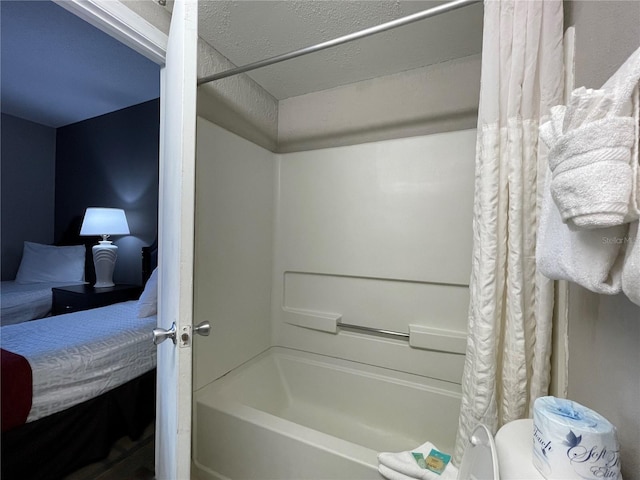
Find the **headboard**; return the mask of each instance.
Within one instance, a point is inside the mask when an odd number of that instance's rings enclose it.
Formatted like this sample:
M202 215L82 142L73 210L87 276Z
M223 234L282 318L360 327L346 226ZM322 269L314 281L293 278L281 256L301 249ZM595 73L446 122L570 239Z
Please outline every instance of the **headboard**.
M157 237L153 244L142 248L142 285L144 286L154 270L158 263L158 244Z

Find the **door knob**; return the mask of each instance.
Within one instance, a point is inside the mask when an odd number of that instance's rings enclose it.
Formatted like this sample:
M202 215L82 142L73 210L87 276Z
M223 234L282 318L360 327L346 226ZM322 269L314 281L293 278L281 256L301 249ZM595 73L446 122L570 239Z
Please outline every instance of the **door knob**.
M155 345L158 345L164 341L169 338L173 341L174 345L176 344L176 326L174 321L170 329L158 328L153 329L153 341Z
M194 332L200 335L205 336L209 336L211 328L210 326L210 322L208 321L204 321L195 326L194 328Z

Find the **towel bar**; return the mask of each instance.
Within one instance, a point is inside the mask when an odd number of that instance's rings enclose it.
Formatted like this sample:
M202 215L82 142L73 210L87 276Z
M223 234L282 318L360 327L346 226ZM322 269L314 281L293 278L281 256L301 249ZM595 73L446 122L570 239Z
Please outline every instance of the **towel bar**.
M408 324L408 333L353 324L342 322L342 314L322 312L285 307L283 311L285 316L284 321L289 324L310 329L334 334L338 333L339 328L361 331L408 341L410 347L414 348L460 354L466 354L466 332L432 327L415 324Z
M351 324L341 322L337 322L337 326L341 328L360 330L372 333L389 336L398 337L409 340L410 335L407 333L400 332L382 329Z

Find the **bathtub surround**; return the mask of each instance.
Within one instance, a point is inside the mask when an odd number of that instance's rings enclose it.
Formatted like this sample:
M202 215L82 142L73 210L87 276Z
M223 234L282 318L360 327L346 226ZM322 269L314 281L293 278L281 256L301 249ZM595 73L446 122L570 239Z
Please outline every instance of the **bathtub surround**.
M377 473L377 451L402 451L431 440L445 451L452 452L459 409L460 386L464 357L456 348L425 349L402 340L335 326L338 319L345 323L403 332L453 332L464 338L468 298L475 129L277 155L199 117L197 156L195 303L194 322L210 318L215 334L205 340L195 337L194 378L196 404L194 408L194 462L203 478L255 478L256 469L236 456L248 447L244 438L259 438L262 451L255 464L277 469L270 478L302 478L293 453L284 461L271 461L282 449L316 456L321 465L332 463L362 479ZM301 365L339 361L339 371L373 367L365 376L385 375L391 383L379 396L366 387L350 393L345 387L359 381L361 374L324 377L318 369L304 370L277 382L259 381L259 396L243 391L231 405L212 394L256 355L284 348L308 357ZM436 418L420 415L396 421L394 415L418 411L407 406L410 396L395 396L392 384L418 380L430 385L415 404L438 412ZM366 415L359 424L382 425L366 431L356 425L339 430L350 421L339 405L354 402L354 415ZM299 397L309 380L324 386L324 392ZM271 407L251 403L250 397L265 400ZM378 397L386 407L371 402ZM322 412L322 421L311 420ZM332 321L333 328L322 329Z
M328 317L349 324L407 333L416 325L464 335L466 331L466 306L468 302L469 257L471 249L471 216L475 130L453 132L285 154L277 156L278 173L271 316L273 344L346 359L459 383L464 359L459 352L413 348L406 341L375 336L354 330L339 329L327 334L321 326Z
M274 344L387 367L458 383L462 372L463 355L410 348L406 341L383 339L344 330L334 334L300 326L300 316L309 313L311 325L327 314L336 314L346 323L409 333L411 323L465 334L468 289L473 179L472 157L475 146L475 129L457 132L278 155L265 150L205 120L199 118L196 255L196 319L212 318L219 335L208 338L207 347L196 354L195 389L202 387Z
M213 334L205 340L194 337L194 390L201 388L269 347L271 335L269 321L273 248L273 231L276 167L272 153L202 118L198 118L196 165L196 214L194 304L194 323L210 319Z
M543 185L546 159L538 141L538 125L554 105L561 103L563 91L563 56L562 3L554 0L539 2L507 2L485 2L482 71L476 161L476 179L473 227L474 237L471 279L467 352L462 383L463 395L455 457L459 463L470 434L478 423L485 423L494 434L503 423L529 416L534 399L547 393L549 387L553 296L553 284L535 269L535 242L541 193L538 185Z

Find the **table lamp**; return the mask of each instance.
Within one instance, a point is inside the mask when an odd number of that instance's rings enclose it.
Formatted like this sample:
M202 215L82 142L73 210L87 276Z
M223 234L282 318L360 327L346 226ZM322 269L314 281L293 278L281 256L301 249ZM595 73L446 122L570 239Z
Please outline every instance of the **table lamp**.
M130 233L124 210L113 208L103 208L89 207L86 210L80 233L81 236L93 236L97 235L102 236L102 240L92 247L96 278L95 288L102 288L114 286L112 277L117 256L118 247L106 238L112 235L127 235Z

